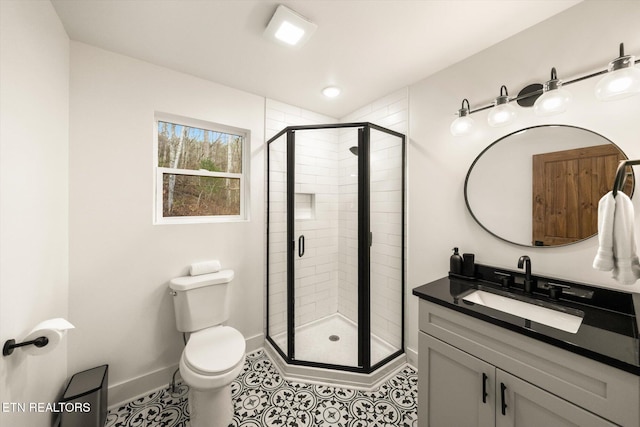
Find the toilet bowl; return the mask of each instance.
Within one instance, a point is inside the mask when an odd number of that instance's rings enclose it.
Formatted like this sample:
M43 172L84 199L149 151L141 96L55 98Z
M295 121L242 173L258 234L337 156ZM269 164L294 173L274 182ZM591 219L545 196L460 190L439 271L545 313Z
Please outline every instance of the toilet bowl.
M192 427L226 427L232 422L233 414L233 407L230 384L242 372L245 359L245 340L241 333L229 326L216 326L192 333L182 354L179 367L182 378L189 387L189 397L190 423Z
M239 331L223 324L229 319L229 296L228 287L234 277L234 270L223 270L218 272L196 276L183 276L170 281L170 293L173 297L177 330L191 334L180 359L179 370L184 381L189 387L188 401L191 427L226 427L232 422L234 410L231 395L231 383L243 370L246 346L244 337Z

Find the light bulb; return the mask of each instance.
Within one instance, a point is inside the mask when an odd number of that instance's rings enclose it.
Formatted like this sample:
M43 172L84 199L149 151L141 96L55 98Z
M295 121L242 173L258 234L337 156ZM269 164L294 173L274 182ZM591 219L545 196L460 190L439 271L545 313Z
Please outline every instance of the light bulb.
M511 122L516 118L517 114L515 107L506 103L498 104L491 109L488 116L488 124L493 127L503 126Z
M494 106L490 111L488 115L488 124L493 127L502 126L511 122L517 117L517 112L514 106L509 103L507 88L503 85L500 90L500 95L494 101Z
M462 116L455 119L452 123L450 127L450 131L453 136L461 136L466 135L470 133L474 125L474 121L471 117L467 116Z
M543 116L557 114L566 111L568 105L571 100L571 93L562 87L562 82L557 77L557 73L554 66L551 71L551 79L545 83L542 95L537 98L534 104L534 111L536 115Z
M635 67L635 60L634 56L624 55L624 44L620 42L619 53L619 57L609 63L608 71L595 87L595 95L597 99L603 101L614 100L623 98L640 93L640 69Z
M597 83L595 90L595 95L598 100L604 101L620 99L640 93L640 70L632 65L631 66L610 71ZM631 57L631 63L633 63L633 57Z
M450 127L450 131L453 136L461 136L466 135L470 133L474 125L474 121L470 116L469 118L470 110L469 102L467 99L463 99L461 109L458 110L458 117L452 123Z
M571 100L571 94L567 89L562 88L546 91L538 98L534 104L534 111L536 115L543 116L557 114L566 111L568 105Z

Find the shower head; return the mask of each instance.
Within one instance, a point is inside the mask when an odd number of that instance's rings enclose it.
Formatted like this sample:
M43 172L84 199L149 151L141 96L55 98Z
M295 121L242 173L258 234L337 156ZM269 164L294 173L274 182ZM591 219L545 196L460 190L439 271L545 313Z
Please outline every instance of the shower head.
M349 151L353 154L357 156L358 156L358 148L357 146L353 146L349 148Z

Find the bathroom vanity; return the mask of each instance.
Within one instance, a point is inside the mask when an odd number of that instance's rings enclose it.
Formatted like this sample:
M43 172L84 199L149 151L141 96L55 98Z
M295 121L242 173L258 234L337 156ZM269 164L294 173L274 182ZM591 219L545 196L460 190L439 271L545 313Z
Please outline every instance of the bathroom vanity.
M529 426L533 427L578 426L640 426L640 365L637 309L640 309L640 295L599 288L535 275L536 285L531 293L524 292L524 277L518 272L478 264L475 278L446 277L413 289L413 294L419 297L419 426Z

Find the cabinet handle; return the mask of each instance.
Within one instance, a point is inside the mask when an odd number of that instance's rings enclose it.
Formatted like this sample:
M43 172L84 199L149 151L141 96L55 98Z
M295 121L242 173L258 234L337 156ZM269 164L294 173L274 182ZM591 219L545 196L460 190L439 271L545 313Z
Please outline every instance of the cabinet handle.
M502 415L506 415L506 410L507 406L505 398L505 392L507 388L504 384L504 383L501 382L501 409Z
M482 398L483 403L485 403L488 401L486 400L488 395L487 390L487 384L488 376L484 373L482 373L482 377L483 381L482 390L483 395Z

